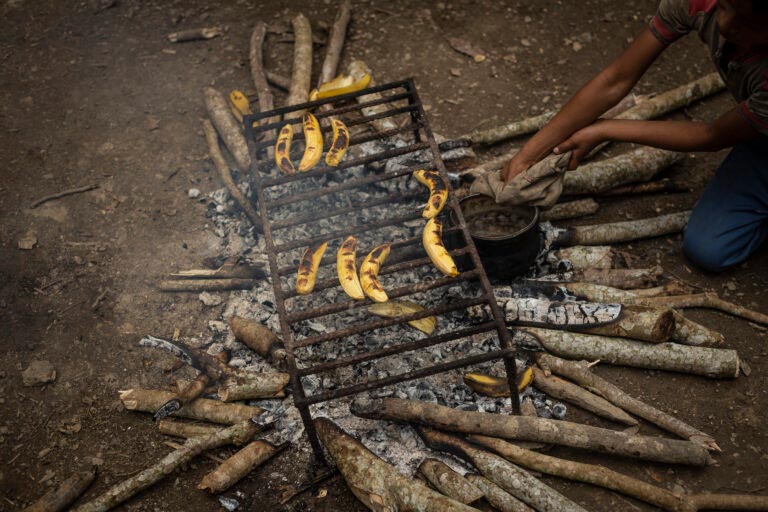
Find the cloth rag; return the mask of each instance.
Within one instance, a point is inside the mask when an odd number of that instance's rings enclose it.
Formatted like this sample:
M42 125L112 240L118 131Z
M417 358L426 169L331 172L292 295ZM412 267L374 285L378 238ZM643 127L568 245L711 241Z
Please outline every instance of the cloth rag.
M499 172L485 173L474 181L470 188L470 194L481 194L492 197L497 204L538 206L546 209L553 206L563 191L563 177L571 157L571 151L561 155L551 155L530 167L525 171L517 175L505 186Z

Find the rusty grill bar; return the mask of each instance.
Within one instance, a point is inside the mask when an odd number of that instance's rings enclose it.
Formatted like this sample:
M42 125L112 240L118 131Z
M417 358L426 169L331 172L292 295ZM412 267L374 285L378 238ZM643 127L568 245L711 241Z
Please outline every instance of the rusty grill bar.
M276 303L296 405L299 410L314 452L322 459L322 450L311 419L310 405L491 360L503 359L511 391L515 389L515 364L513 343L449 182L439 151L412 79L407 79L331 98L255 114L245 117L246 135L251 153L257 195ZM350 235L363 233L367 236L380 230L399 227L403 236L399 239L378 241L391 243L392 256L381 269L380 276L396 276L399 272L431 266L431 262L422 249L416 256L412 253L421 243L421 236L409 235L416 227L406 225L421 218L420 205L407 214L377 216L375 221L344 223L345 217L363 210L427 199L426 187L418 192L388 193L381 197L370 199L361 195L353 197L346 206L306 213L279 215L276 210L292 205L327 199L337 194L362 192L387 180L408 179L413 171L423 168L438 170L448 187L449 197L444 211L453 210L459 226L445 226L443 237L458 237L460 246L449 250L453 258L468 257L471 266L454 278L441 276L401 286L389 286L386 293L392 299L444 288L460 282L475 283L472 290L478 294L394 318L375 318L319 334L301 337L297 332L300 322L333 315L355 313L372 301L338 300L318 307L299 303L308 299L297 294L290 278L296 274L297 264L279 264L279 259L296 251L324 241L342 240ZM413 140L401 146L357 158L346 157L336 168L321 165L305 173L280 175L265 149L275 144L268 132L289 122L300 126L300 119L283 120L286 113L322 107L316 114L325 137L330 132L326 118L339 115L350 128L375 120L407 118L395 128L372 134L352 135L349 147L380 139L412 135ZM376 379L363 378L361 382L306 396L302 378L474 336L494 332L498 337L500 348ZM492 316L490 321L372 350L367 350L310 366L303 366L300 350L330 342L338 343L357 335L375 336L377 330L403 325L412 320L454 312L479 304L489 308ZM344 176L350 169L371 164L383 164L392 158L421 155L421 163L392 170L378 170L362 177ZM318 221L338 217L334 230L311 236L302 236L277 243L276 233L293 235L298 228ZM310 297L340 285L333 269L333 277L318 279ZM318 274L328 271L335 261L335 251L324 256ZM331 176L343 181L322 187L313 182ZM298 182L318 185L307 190L296 191L289 189ZM519 398L514 391L511 398L514 413L519 413ZM303 148L301 130L296 130L295 147ZM364 109L377 106L384 111L366 115ZM264 119L270 122L261 125L253 123ZM367 97L376 92L382 97ZM288 301L294 301L289 312Z

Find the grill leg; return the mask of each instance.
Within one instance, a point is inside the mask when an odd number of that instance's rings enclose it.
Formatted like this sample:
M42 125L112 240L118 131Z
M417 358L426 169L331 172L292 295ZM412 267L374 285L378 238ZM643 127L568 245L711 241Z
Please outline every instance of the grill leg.
M503 358L505 367L506 374L510 391L510 399L514 415L521 415L520 406L520 399L516 384L517 371L516 368L517 365L514 353L509 355L508 355Z
M314 423L310 412L308 406L304 405L298 406L302 421L305 427L305 430L317 461L328 467L331 467L325 457L323 449L316 431Z

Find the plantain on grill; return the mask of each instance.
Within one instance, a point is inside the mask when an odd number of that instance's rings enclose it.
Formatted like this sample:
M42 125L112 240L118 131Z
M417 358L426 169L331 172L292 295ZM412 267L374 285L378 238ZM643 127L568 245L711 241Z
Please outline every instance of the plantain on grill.
M360 272L360 282L365 295L375 302L386 302L388 297L379 281L378 276L380 269L390 252L390 244L384 244L375 248L366 256L361 265Z
M338 166L341 160L344 156L348 148L350 139L349 132L345 124L340 120L336 119L332 119L331 124L333 132L333 137L331 145L326 155L325 161L328 166L334 167Z
M274 155L277 166L283 174L295 174L295 169L290 159L290 148L293 136L293 129L292 124L289 123L282 127L279 133L275 148Z
M320 161L323 150L323 137L318 120L313 114L306 112L302 118L303 133L305 140L305 150L298 168L299 172L306 172L316 165Z
M326 241L321 244L307 248L302 257L299 265L296 286L297 294L304 295L311 293L315 285L318 268L321 260L328 244Z
M338 278L342 288L351 298L358 300L366 298L357 273L356 262L356 249L357 241L353 236L349 236L341 245L337 253L337 262L336 260Z
M391 300L384 303L379 303L371 305L368 309L371 313L376 315L390 318L407 315L423 311L426 309L422 306L414 302L403 300ZM429 335L436 329L437 321L435 315L408 321L409 325Z
M438 219L432 218L427 223L424 229L422 237L422 242L427 254L434 265L444 274L450 277L458 276L459 272L452 258L442 242L442 224Z
M438 172L431 170L417 170L412 174L418 181L429 188L430 192L430 196L427 204L422 213L423 218L427 219L431 219L437 216L443 208L447 200L448 194L447 186Z

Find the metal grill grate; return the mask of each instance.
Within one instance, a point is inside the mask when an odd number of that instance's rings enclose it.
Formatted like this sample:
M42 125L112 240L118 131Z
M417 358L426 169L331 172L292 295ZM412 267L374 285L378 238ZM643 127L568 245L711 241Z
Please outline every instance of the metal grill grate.
M270 270L294 397L314 451L322 459L322 451L312 421L310 405L495 359L503 359L512 395L513 412L519 413L519 400L514 383L516 372L513 344L448 179L439 148L429 127L413 81L409 79L366 89L358 92L246 116L245 122ZM335 276L335 253L330 244L339 244L346 236L359 234L392 245L392 254L379 273L397 284L386 287L389 298L401 298L467 282L475 292L456 300L430 307L424 311L394 318L355 319L351 324L319 334L300 336L298 326L302 322L332 315L353 315L372 302L352 300L341 294L338 301L314 305L312 297L340 285ZM307 172L280 176L266 149L274 145L274 131L289 121L301 127L301 119L284 120L284 114L307 109L315 111L325 136L329 132L327 117L341 116L349 128L382 119L397 121L394 128L382 132L351 136L350 147L373 141L400 137L400 146L391 145L373 154L352 158L349 153L338 167L319 166ZM434 269L421 246L420 229L414 237L414 224L422 219L418 201L424 202L426 189L389 193L370 199L368 190L389 180L408 180L413 171L421 168L438 170L450 190L444 211L453 210L459 226L445 226L443 236L458 240L450 252L454 259L462 257L469 263L457 277L445 277ZM362 378L359 382L315 394L306 394L303 378L485 333L495 332L500 348L380 378ZM372 336L415 319L461 311L478 304L490 308L493 320L477 325L444 331L415 340L358 352L317 364L304 364L302 350L327 343L342 343L354 336L366 334ZM313 294L299 297L290 283L297 271L296 258L307 246L329 241L329 251L322 260ZM372 219L356 215L359 211L416 203L403 213L388 216L385 212ZM388 160L417 155L422 159L417 165L381 168ZM334 228L307 237L307 225L334 218ZM422 268L424 276L416 282L397 280L398 273ZM344 193L346 205L320 208L315 202L331 198ZM377 164L380 168L360 176L348 170ZM294 129L294 142L304 139L300 129ZM392 238L392 227L398 229L399 240ZM390 229L387 240L381 238L384 229ZM378 112L371 113L370 107L378 107Z

